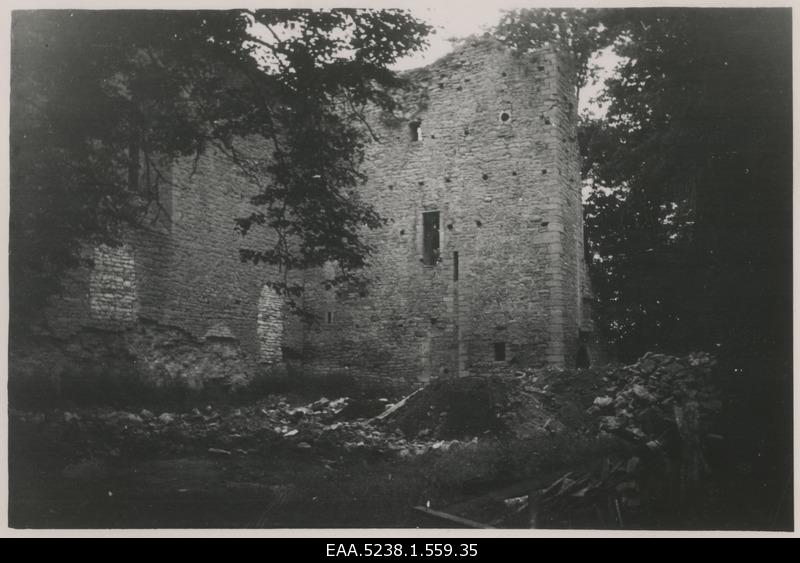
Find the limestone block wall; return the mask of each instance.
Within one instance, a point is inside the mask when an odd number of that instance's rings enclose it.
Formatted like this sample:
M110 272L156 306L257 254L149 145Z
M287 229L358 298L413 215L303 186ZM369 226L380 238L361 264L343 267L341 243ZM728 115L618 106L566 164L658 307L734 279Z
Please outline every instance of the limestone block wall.
M577 140L577 103L569 61L549 49L518 57L493 40L473 40L427 68L407 74L418 89L404 100L404 113L389 116L374 112L369 117L380 140L369 145L363 170L369 179L360 194L390 221L386 227L363 234L376 249L366 273L372 282L368 293L339 296L322 285L331 267L303 273L304 303L316 313L317 324L301 326L266 284L277 272L240 261L239 249L270 244L270 233L256 230L243 239L234 229L234 218L248 215L257 187L222 155L211 150L195 163L190 157L173 164L160 196L164 213L153 213L141 228L130 232L123 247L91 249L97 268L70 273L66 293L53 303L53 329L65 335L85 325L129 332L138 320L175 328L198 342L225 342L225 357L240 353L250 364L273 365L282 362L286 348L308 374L344 373L407 382L475 373L507 372L515 366L574 366L580 329L591 325L581 318L589 283L583 262L583 230ZM425 264L424 214L438 212L438 257L433 263ZM250 141L242 144L255 156L268 156L268 148ZM183 361L169 359L170 373Z
M93 318L112 321L131 322L137 318L137 291L134 257L129 245L114 247L100 245L93 250L93 266L90 272L89 281L89 299L90 311Z
M188 157L173 164L159 195L162 211L145 218L140 228L129 230L123 246L87 248L94 265L67 274L64 293L53 299L49 317L53 332L64 339L87 327L118 331L132 331L138 321L150 321L167 328L173 327L201 345L207 340L233 342L233 348L252 364L259 362L274 363L282 358L284 302L276 296L266 297L264 282L275 274L270 268L241 262L238 250L244 246L257 248L270 241L269 232L256 231L243 237L235 229L235 218L247 215L252 209L249 199L258 190L227 158L211 150L196 162ZM247 150L258 152L262 147L250 142Z
M582 226L576 133L576 103L570 68L554 52L544 51L518 58L493 41L473 41L433 65L408 74L422 92L406 102L406 114L377 129L381 141L370 145L366 168L369 180L362 193L391 222L386 228L366 234L377 250L368 269L372 282L368 295L339 298L319 285L320 272L308 272L306 302L319 313L320 324L305 332L304 360L307 371L322 374L338 371L411 380L508 370L509 365L565 365L574 361L580 308L579 261L582 255ZM434 265L423 264L423 212L440 213L440 260Z
M282 347L284 343L284 317L286 313L282 298L269 286L264 285L261 291L258 305L257 318L257 333L259 348L259 361L267 363L276 363L282 361Z
M249 200L258 190L225 156L211 150L195 164L191 158L180 161L173 166L170 200L171 220L161 232L137 233L136 247L141 256L144 291L140 291L140 314L166 325L180 327L196 337L203 339L213 327L222 327L234 338L240 341L245 352L253 358L259 358L265 349L258 332L260 300L264 283L274 273L265 267L241 262L238 250L244 246L256 247L260 244L268 244L268 233L256 231L243 237L235 229L235 218L245 216L253 210ZM280 355L281 340L272 336L272 357ZM252 144L249 149L256 152L268 150Z

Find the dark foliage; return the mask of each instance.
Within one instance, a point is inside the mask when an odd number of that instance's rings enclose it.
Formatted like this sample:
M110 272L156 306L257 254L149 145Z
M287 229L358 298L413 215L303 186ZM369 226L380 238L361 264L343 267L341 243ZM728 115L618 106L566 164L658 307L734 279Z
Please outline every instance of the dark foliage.
M792 160L791 13L788 9L612 9L606 10L535 10L509 13L497 33L524 51L551 41L571 48L578 62L580 86L591 76L591 53L611 46L622 61L611 78L606 81L603 97L608 109L603 117L583 117L580 133L584 180L590 188L586 208L587 251L606 335L618 357L629 360L649 350L682 351L704 348L740 362L772 360L789 365L791 350L791 204Z
M363 178L358 169L369 134L362 113L367 103L390 109L395 105L387 90L401 84L386 66L423 45L430 28L401 10L345 10L323 11L299 10L219 11L16 11L12 24L10 281L12 323L34 318L47 298L58 290L62 272L80 264L83 244L120 243L124 229L167 213L159 201L160 188L169 181L168 167L176 158L197 158L210 148L224 153L260 187L252 202L261 210L236 222L243 234L255 226L274 230L274 247L242 249L242 260L277 265L282 272L336 261L340 272L333 284L358 283L358 271L371 250L358 234L383 222L373 209L359 199L357 189ZM266 155L241 150L240 140L257 138L270 147ZM286 276L270 281L276 290L292 297L300 291Z

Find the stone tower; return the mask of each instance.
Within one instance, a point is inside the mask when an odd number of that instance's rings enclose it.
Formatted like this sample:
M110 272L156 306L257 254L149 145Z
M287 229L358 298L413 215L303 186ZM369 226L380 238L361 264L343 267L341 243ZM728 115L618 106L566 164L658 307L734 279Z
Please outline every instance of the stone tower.
M310 327L289 316L281 299L266 285L276 272L240 262L238 250L243 241L233 229L233 218L247 215L256 188L221 155L209 151L196 164L189 158L172 163L171 181L160 198L168 217L156 215L146 228L131 233L124 247L92 249L95 268L72 273L65 294L54 303L50 324L68 350L74 349L79 363L99 350L94 332L81 332L83 328L103 329L112 359L123 349L136 360L130 368L154 381L184 380L199 387L212 378L250 377L286 367L311 375L350 374L396 384L469 374L504 373L523 366L572 366L587 358L581 347L591 329L587 278L583 261L583 230L576 128L576 99L569 60L550 50L517 57L493 39L473 40L432 65L406 74L416 87L405 99L403 114L369 116L380 141L369 145L363 170L369 178L361 193L390 224L364 235L375 249L366 274L373 281L367 294L339 296L323 288L323 276L333 277L333 268L304 272L306 304L321 322ZM33 350L34 365L45 355ZM267 150L253 144L249 149L263 154Z
M577 103L573 72L568 59L549 49L517 57L496 40L476 39L428 67L407 73L418 92L405 101L405 115L375 116L382 124L367 156L365 197L391 224L367 236L376 249L368 272L372 282L368 295L342 298L320 288L318 272L308 274L306 302L317 312L322 324L306 331L301 342L305 370L321 374L345 370L360 374L402 378L407 380L508 371L509 366L575 366L582 331L590 330L588 288L583 257L583 236L579 158L576 135Z

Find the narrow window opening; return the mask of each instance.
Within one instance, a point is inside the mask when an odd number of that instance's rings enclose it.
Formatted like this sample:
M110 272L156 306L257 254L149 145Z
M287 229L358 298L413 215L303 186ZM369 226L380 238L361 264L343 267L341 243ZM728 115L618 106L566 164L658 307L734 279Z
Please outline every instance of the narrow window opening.
M585 346L581 346L578 350L576 357L576 367L580 369L585 369L589 368L591 363L588 352Z
M334 320L335 320L335 316L333 311L328 311L327 314L327 324L333 324Z
M439 218L439 211L423 212L423 263L426 265L435 265L439 259L439 231L440 227Z
M422 136L421 123L420 121L414 121L409 124L410 137L412 142L417 142L422 140Z
M494 345L494 361L505 361L506 357L506 349L505 342L495 342Z
M459 254L456 250L453 253L453 281L458 281L459 279Z

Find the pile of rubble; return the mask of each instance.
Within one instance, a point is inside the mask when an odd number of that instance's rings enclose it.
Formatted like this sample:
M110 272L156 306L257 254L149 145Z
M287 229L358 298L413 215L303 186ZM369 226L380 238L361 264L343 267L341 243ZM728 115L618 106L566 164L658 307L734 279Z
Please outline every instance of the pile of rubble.
M515 377L506 379L504 399L495 401L498 419L504 421L504 427L520 437L543 430L578 432L592 438L612 435L625 439L616 445L611 441L601 459L584 460L552 482L544 483L527 494L504 499L503 506L497 506L499 516L471 522L475 527L592 528L627 528L640 526L653 515L654 506L680 503L702 496L702 487L709 470L706 457L709 440L723 440L716 427L723 405L715 359L706 353L697 353L682 357L648 353L634 364L627 366L609 366L587 370L530 369L516 372ZM447 516L447 506L436 513Z
M720 387L715 380L715 359L707 353L697 353L682 357L648 353L632 365L610 369L601 377L604 393L595 397L587 413L597 418L599 432L621 437L636 447L639 454L623 458L613 464L606 458L602 470L579 474L570 473L535 494L530 502L531 526L541 527L582 526L581 521L606 527L623 528L633 525L643 516L645 496L652 504L654 491L645 493L645 482L656 476L662 483L656 494L662 497L654 502L684 502L701 494L702 484L709 470L706 460L706 449L710 439L724 439L715 433L723 405Z
M723 406L720 391L713 379L713 371L716 361L707 353L697 353L681 358L660 354L648 353L633 365L609 371L604 378L605 394L596 397L588 412L599 417L600 430L618 435L652 449L661 448L665 437L673 430L681 431L687 411L697 412L700 429L706 433L710 431Z
M425 439L468 440L481 436L528 438L537 435L546 435L563 430L564 426L550 407L546 404L549 393L536 384L536 377L466 376L435 381L413 393L401 401L396 409L390 408L385 414L378 417L383 427L399 429L406 435Z
M316 448L322 450L339 449L394 454L405 457L475 445L476 440L443 440L432 436L407 439L401 430L377 426L371 419L348 420L340 414L350 404L347 397L331 400L324 398L302 406L292 406L284 396L274 396L254 404L238 408L217 409L211 406L182 413L169 411L156 414L146 409L136 412L106 408L91 408L32 412L9 409L12 423L26 425L56 442L69 443L74 455L106 455L117 456L136 451L182 453L205 450L214 455L242 455L280 445L305 450Z
M373 418L348 416L358 405L346 397L330 400L326 398L298 406L283 395L273 395L249 405L196 408L186 412L152 412L146 409L135 412L96 407L42 412L28 412L10 409L10 423L24 426L50 438L52 445L67 444L72 454L83 457L109 455L206 452L216 455L244 455L259 451L268 452L280 447L321 452L361 451L408 457L435 451L474 447L478 441L500 437L526 438L572 430L595 436L598 431L618 435L650 450L661 450L665 444L678 444L680 448L711 433L711 424L723 405L711 378L715 360L705 353L681 358L649 353L632 366L599 368L592 370L526 370L504 377L463 377L433 382L392 405L384 398L385 411Z

